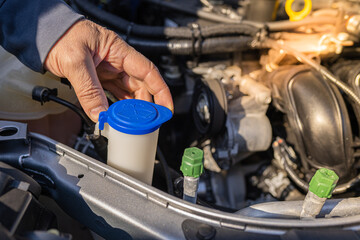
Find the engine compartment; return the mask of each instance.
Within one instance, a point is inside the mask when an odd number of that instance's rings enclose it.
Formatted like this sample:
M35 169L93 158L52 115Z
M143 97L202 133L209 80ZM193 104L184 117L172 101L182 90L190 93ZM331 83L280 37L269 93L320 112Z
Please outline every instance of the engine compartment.
M175 107L174 119L163 127L160 136L160 147L171 168L179 169L183 148L195 146L204 150L204 164L206 172L201 179L199 197L212 204L234 210L253 203L271 200L302 200L308 188L308 184L316 169L325 167L333 170L340 176L339 185L334 194L351 192L356 196L356 147L358 126L356 115L357 108L351 93L340 86L349 83L348 77L338 75L347 64L356 60L357 33L352 30L358 7L357 3L341 1L314 2L312 12L306 19L299 21L286 21L283 1L276 9L275 14L258 6L265 6L263 2L255 3L243 1L238 4L231 1L190 1L186 3L154 1L143 1L137 5L138 15L126 16L109 3L103 6L103 10L129 22L128 29L124 32L125 23L112 25L115 21L89 9L82 1L75 1L75 6L89 14L89 16L122 34L129 43L147 39L148 48L144 49L139 44L134 46L156 63L172 91ZM181 5L186 5L190 9L199 7L212 17L185 10ZM153 48L152 43L168 42L167 48ZM300 1L292 5L293 9L302 9L304 2ZM154 11L154 16L142 15L144 11ZM354 93L357 87L352 84L347 90ZM134 7L125 3L118 8ZM158 35L159 23L164 33ZM154 30L151 34L140 29ZM172 53L158 55L166 50ZM190 46L184 43L191 40ZM342 84L336 84L332 78Z
M160 212L167 214L172 205L180 215L208 224L233 229L278 235L284 234L284 229L328 228L333 227L350 229L358 229L359 217L359 191L360 103L359 72L360 4L356 1L312 1L311 11L297 20L287 20L293 15L297 15L306 9L309 1L289 1L181 0L164 1L160 0L122 1L72 0L71 6L92 20L116 32L129 44L153 61L171 90L175 107L173 119L162 126L160 130L152 188L116 172L101 163L106 161L106 142L92 138L93 126L86 121L77 141L71 149L39 135L30 133L29 141L44 151L42 144L51 144L50 151L61 156L70 156L69 163L87 162L89 172L98 159L100 175L104 183L107 174L147 197L134 202L146 205L145 199L164 207ZM328 200L319 215L311 221L299 220L302 203L309 189L309 183L316 171L322 168L333 170L339 177L339 181L332 194L334 199ZM183 194L183 178L180 169L182 154L187 147L197 147L204 152L204 171L199 183L197 206L182 202L178 203ZM112 224L125 216L126 208L113 204L111 208L122 213L112 215L104 210L108 198L99 198L99 203L92 203L99 216L105 214L105 224L111 226L108 234L91 222L85 223L89 228L106 238L113 238L118 232L112 232ZM15 161L17 154L0 154L0 160L12 165L31 175L38 181L45 178L30 170L35 162L29 160L29 167ZM46 108L53 99L44 99L43 90L60 87L42 82L35 83L43 88L38 91L38 99ZM14 145L20 144L6 136L4 128L0 128L0 145L15 151ZM151 233L150 219L144 220L144 236L167 238L166 228L159 230L159 235ZM70 211L74 211L67 201L58 196L46 181L41 184L58 201L66 201L63 207ZM19 120L6 116L6 108L0 108L1 118L8 120ZM107 90L107 96L110 104L118 100ZM56 174L47 169L41 169L52 179ZM290 4L291 12L286 13L286 4ZM129 217L141 222L136 214ZM131 225L130 229L135 228L129 220L124 226ZM91 203L93 196L89 193L88 198ZM130 235L140 237L132 230ZM175 215L176 223L182 222ZM178 231L171 228L170 233Z

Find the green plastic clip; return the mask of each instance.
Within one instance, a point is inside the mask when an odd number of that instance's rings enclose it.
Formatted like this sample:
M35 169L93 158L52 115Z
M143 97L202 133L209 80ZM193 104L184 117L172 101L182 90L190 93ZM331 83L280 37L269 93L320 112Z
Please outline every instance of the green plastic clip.
M309 191L310 191L316 195L321 198L330 198L335 187L339 179L339 178L335 172L329 169L324 168L318 169L312 178L309 184Z
M183 155L182 159L182 163L180 169L182 172L184 176L197 178L198 177L203 173L203 152L201 149L194 147L190 148L186 148Z

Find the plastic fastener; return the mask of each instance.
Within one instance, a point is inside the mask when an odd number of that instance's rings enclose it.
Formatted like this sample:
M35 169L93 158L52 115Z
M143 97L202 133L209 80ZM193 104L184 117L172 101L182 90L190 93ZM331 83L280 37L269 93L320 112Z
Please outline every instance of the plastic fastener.
M203 158L204 154L202 150L198 148L194 147L190 148L185 149L182 159L182 163L180 169L182 172L184 176L198 178L203 172Z
M329 198L332 196L332 192L336 186L337 183L339 178L335 172L329 169L324 168L318 169L312 178L309 184L309 191L310 191L316 195L321 198Z

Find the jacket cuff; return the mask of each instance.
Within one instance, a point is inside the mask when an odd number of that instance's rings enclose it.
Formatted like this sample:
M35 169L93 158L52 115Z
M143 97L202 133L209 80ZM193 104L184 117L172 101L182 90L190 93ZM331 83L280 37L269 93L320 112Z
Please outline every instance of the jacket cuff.
M0 6L0 44L8 51L16 56L20 61L33 70L38 72L45 73L43 65L49 52L54 45L66 32L73 24L84 17L73 10L64 2L60 0L5 0Z

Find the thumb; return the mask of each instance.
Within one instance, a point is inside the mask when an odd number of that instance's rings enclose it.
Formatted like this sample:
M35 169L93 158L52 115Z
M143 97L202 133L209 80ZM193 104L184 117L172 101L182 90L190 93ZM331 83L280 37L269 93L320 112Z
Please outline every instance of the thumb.
M94 63L89 52L86 57L81 61L77 61L77 63L73 65L68 73L67 79L70 81L74 89L80 103L86 114L90 117L92 121L97 122L98 120L99 113L106 110L108 107L108 103L105 94L99 81Z

